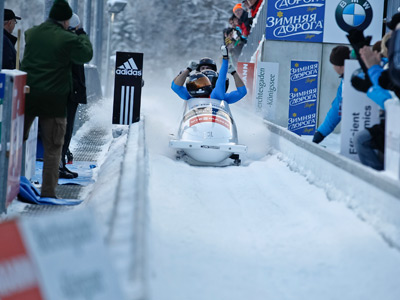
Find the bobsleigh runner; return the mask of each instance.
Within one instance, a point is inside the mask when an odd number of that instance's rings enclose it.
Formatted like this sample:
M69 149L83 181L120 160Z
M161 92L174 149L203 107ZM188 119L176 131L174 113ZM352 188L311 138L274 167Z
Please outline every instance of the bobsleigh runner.
M169 146L178 149L176 159L181 159L192 165L203 166L217 166L240 165L241 161L239 158L239 154L247 152L247 146L238 144L237 129L227 102L208 98L192 98L187 101L178 133L178 139L170 140Z

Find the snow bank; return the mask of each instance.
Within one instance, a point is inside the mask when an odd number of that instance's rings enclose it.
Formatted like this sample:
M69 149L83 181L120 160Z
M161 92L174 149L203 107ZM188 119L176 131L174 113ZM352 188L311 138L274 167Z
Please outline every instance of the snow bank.
M387 177L384 173L373 170L338 154L325 149L296 135L277 125L264 121L269 131L268 142L274 149L282 154L281 159L287 163L293 171L299 172L306 177L309 182L324 189L331 200L343 202L361 218L374 227L390 245L400 249L400 191L399 182Z

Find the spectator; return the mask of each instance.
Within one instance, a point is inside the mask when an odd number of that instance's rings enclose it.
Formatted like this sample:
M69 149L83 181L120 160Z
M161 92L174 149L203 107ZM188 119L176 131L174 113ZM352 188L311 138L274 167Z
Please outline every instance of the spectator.
M385 132L385 109L384 105L385 101L391 98L390 90L394 92L400 98L400 89L397 72L393 72L393 68L397 63L394 54L398 41L396 30L392 39L391 36L392 32L387 33L383 38L381 44L381 51L379 55L369 47L365 46L359 50L360 57L362 61L368 69L367 71L371 81L371 85L367 91L367 96L381 107L381 118L380 123L357 133L355 137L355 144L361 163L379 171L384 169L384 154ZM391 21L387 23L387 27L391 30L400 29L400 13L396 13L392 18ZM382 62L384 62L389 61L388 65L382 66ZM389 45L390 51L387 50Z
M355 145L359 157L362 164L369 166L377 170L383 170L384 135L385 129L384 106L384 102L391 97L389 92L381 87L378 82L383 70L381 64L381 58L379 53L372 50L370 46L365 46L360 49L360 55L368 69L368 74L371 80L372 85L368 90L367 95L370 99L379 104L382 109L381 112L381 119L380 123L360 131L354 136Z
M257 14L261 5L263 2L263 0L246 0L248 6L250 10L251 18L255 18L255 17Z
M234 65L236 66L243 47L246 41L241 37L241 34L237 29L233 28L228 28L224 30L224 43L227 47Z
M17 51L16 53L15 45L17 41L17 37L13 36L12 34L16 24L17 24L17 20L21 20L21 17L16 16L12 10L8 9L4 9L4 21L3 42L3 46L2 69L16 69L16 57Z
M55 0L50 10L49 19L43 23L27 30L25 34L26 45L21 67L23 71L27 72L27 84L31 88L30 93L26 97L24 133L24 139L28 139L29 129L36 116L40 117L39 121L44 150L41 197L57 198L55 190L58 181L60 161L66 126L66 114L67 102L72 90L72 78L71 63L82 64L91 60L93 53L92 46L88 37L84 34L77 35L68 31L69 21L73 14L68 2L64 0Z
M390 37L391 33L384 35L381 44L381 52L373 51L373 47L365 46L359 50L361 58L368 69L368 73L372 86L368 89L367 94L368 97L380 106L381 110L380 114L381 118L380 123L360 131L355 136L355 145L361 163L370 167L376 170L383 170L384 166L384 154L385 121L384 102L391 98L390 92L382 87L384 76L384 68L382 65L382 59L385 58L387 62L387 51L386 42Z
M330 61L335 71L341 79L337 92L336 96L332 103L332 105L325 118L324 121L314 134L313 142L318 144L319 143L334 130L341 120L341 114L342 92L343 79L344 71L344 64L345 60L350 58L350 49L346 46L337 46L332 49L330 56Z
M72 63L72 70L73 90L71 96L68 100L67 105L67 120L66 131L64 139L64 146L63 144L61 159L59 171L59 178L63 178L70 179L78 177L78 173L70 171L66 166L66 158L67 154L72 155L69 150L69 147L72 136L74 125L75 118L77 110L79 104L87 104L86 85L85 81L84 64L76 64ZM78 35L85 34L84 30L80 28L80 20L77 14L73 14L70 20L69 29L73 33Z
M252 19L248 17L247 13L244 10L241 3L239 3L235 5L233 9L233 14L238 18L239 22L239 26L242 33L242 35L245 39L249 35L252 22Z

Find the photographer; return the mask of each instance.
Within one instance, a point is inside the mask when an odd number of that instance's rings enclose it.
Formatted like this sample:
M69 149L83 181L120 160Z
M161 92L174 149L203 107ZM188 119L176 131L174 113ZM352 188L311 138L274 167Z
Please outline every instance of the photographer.
M381 119L380 123L361 131L355 135L355 144L361 163L370 167L376 170L384 170L384 154L385 132L385 111L384 102L392 97L389 90L394 91L396 95L400 95L400 90L393 82L389 73L388 64L382 66L384 62L387 62L388 52L387 46L391 43L391 31L382 38L381 46L381 50L380 54L376 53L368 46L363 46L359 51L361 63L365 65L367 69L367 74L370 81L370 86L366 92L367 96L381 107ZM387 23L388 28L393 30L400 21L400 14L398 13L393 16L391 22Z
M313 142L318 144L323 141L323 139L331 133L339 123L341 120L341 114L342 92L343 79L344 71L344 61L350 58L350 49L346 46L338 46L332 49L330 57L330 61L335 71L341 79L340 85L338 87L336 96L332 103L332 105L325 118L323 123L320 126L315 133L313 138Z
M70 171L66 166L66 156L73 157L69 150L69 147L72 136L77 109L79 104L87 104L86 86L84 70L84 64L76 64L72 63L72 75L73 89L71 94L67 102L67 119L66 132L64 138L64 144L63 144L61 160L59 168L59 178L71 179L78 177L78 173ZM82 28L80 28L80 20L78 16L74 13L71 18L68 30L74 34L79 35L86 34Z

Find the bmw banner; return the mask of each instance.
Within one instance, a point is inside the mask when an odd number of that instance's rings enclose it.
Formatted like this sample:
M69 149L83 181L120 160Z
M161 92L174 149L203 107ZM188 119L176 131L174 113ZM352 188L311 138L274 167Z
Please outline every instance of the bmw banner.
M123 124L127 125L140 121L140 115L141 94L142 82L143 58L143 53L116 52L116 62L115 75L114 94L113 117L113 124Z
M318 91L319 62L315 61L291 61L290 79L289 108L288 129L293 132L300 135L313 135L316 127L316 111Z
M347 44L349 43L346 36L351 29L356 29L364 32L365 36L372 35L372 44L381 39L383 22L384 6L384 0L331 0L326 2L324 36L323 43L342 43Z
M306 42L322 42L323 40L324 24L325 0L269 0L268 4L266 30L266 39L273 40L301 41Z

